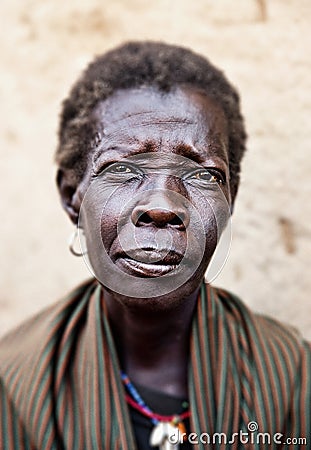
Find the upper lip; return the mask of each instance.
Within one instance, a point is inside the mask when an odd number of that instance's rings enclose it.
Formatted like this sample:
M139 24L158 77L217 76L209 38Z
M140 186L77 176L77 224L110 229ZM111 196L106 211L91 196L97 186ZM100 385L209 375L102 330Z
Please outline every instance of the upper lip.
M171 249L166 249L144 248L137 249L130 249L125 251L117 256L126 259L131 259L135 261L149 264L166 265L178 265L181 261L183 259L183 255L176 251Z

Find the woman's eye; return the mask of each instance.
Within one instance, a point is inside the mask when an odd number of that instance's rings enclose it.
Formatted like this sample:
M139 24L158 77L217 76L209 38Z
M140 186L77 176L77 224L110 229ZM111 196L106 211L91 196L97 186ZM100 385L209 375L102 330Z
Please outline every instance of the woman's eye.
M110 173L111 172L118 173L134 173L133 169L129 166L124 164L115 164L109 168Z
M113 180L116 182L123 182L128 181L139 178L143 175L142 171L136 166L125 162L114 162L116 163L111 163L102 168L94 170L93 178L97 178L98 176L105 177L109 177L109 180Z
M201 170L194 173L189 177L188 178L209 183L214 183L223 184L224 182L223 178L221 174L216 172L216 171L205 170Z

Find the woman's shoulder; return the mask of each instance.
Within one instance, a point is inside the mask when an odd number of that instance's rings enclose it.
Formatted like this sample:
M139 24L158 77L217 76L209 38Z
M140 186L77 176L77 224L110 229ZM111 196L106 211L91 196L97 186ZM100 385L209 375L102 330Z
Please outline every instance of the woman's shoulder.
M14 364L21 364L24 362L28 364L33 359L48 346L53 342L60 338L61 331L64 327L64 324L67 323L88 296L87 294L96 288L97 282L93 280L88 280L77 287L64 297L28 319L11 330L0 339L0 376L4 373L6 369Z
M222 288L207 286L207 290L211 291L210 295L214 295L225 311L225 315L228 321L233 321L237 330L250 344L253 340L253 344L259 347L271 348L275 351L282 354L289 353L294 359L299 357L304 354L311 355L311 344L305 340L299 331L295 327L264 314L252 311L238 296Z

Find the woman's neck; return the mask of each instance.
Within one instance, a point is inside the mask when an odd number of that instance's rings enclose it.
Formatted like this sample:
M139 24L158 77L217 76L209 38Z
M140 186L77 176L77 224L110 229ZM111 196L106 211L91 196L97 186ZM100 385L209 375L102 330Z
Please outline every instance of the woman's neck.
M105 292L104 296L108 311L108 315L122 369L126 372L132 381L150 388L156 389L169 394L183 396L187 396L187 376L189 357L189 339L193 314L198 296L198 289L186 298L167 308L159 310L155 307L149 310L141 307L141 298L136 303L134 298L128 303L119 300L113 293Z

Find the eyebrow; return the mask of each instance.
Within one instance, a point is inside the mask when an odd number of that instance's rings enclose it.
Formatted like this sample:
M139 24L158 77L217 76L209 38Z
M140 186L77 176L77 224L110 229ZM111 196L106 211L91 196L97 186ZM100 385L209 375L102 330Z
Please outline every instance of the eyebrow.
M122 156L127 157L134 156L142 152L156 152L159 147L162 143L162 139L158 142L153 142L152 140L148 140L142 143L140 140L132 136L128 136L129 141L125 145L116 141L116 143L111 142L115 136L119 136L117 133L113 133L113 135L109 137L109 141L104 134L102 140L97 147L92 158L92 164L96 163L99 158L103 155L103 153L107 154L107 158L109 158L109 153L116 151L118 152L118 156ZM178 155L185 156L200 164L206 159L204 148L199 149L195 144L193 145L181 142L176 144L172 150L173 153ZM226 145L218 140L219 136L215 136L212 142L209 142L205 148L210 152L211 156L218 156L224 163L228 164L228 154ZM216 150L220 151L220 154L215 154ZM161 121L158 123L163 123L168 121Z
M201 151L190 145L186 144L181 144L177 145L174 153L179 154L182 156L185 156L182 154L187 153L187 157L188 157L194 161L200 163L204 158Z
M142 152L142 150L146 152L157 152L158 145L151 141L146 141L143 145L135 148L130 149L129 146L115 145L109 146L104 149L104 145L99 145L93 157L93 162L96 162L103 153L107 154L112 151L122 151L124 148L124 153L128 151L128 156L133 156ZM199 163L204 157L200 151L190 145L186 144L178 144L173 150L173 154L180 154L182 157L184 153L187 153L187 157Z
M188 144L181 144L176 147L176 151L175 153L179 154L184 157L183 153L185 152L187 153L187 157L197 163L200 164L206 160L206 155L201 151L194 146L192 146ZM227 148L220 144L217 144L217 149L222 151L221 152L220 154L215 154L215 146L211 145L208 145L208 148L211 153L211 155L220 159L227 165L228 163L228 155L226 149Z
M104 154L109 158L109 153L110 154L115 151L120 152L126 154L125 158L126 157L134 156L137 154L141 153L142 147L140 146L141 147L136 146L131 148L131 146L127 145L126 146L120 145L110 145L106 147L105 148L104 143L103 143L98 146L92 158L92 163L96 163L99 158ZM146 152L152 152L156 151L156 149L154 145L150 142L146 142L144 146L146 150ZM133 140L132 145L137 143L137 142ZM120 154L117 156L122 156L124 155Z

